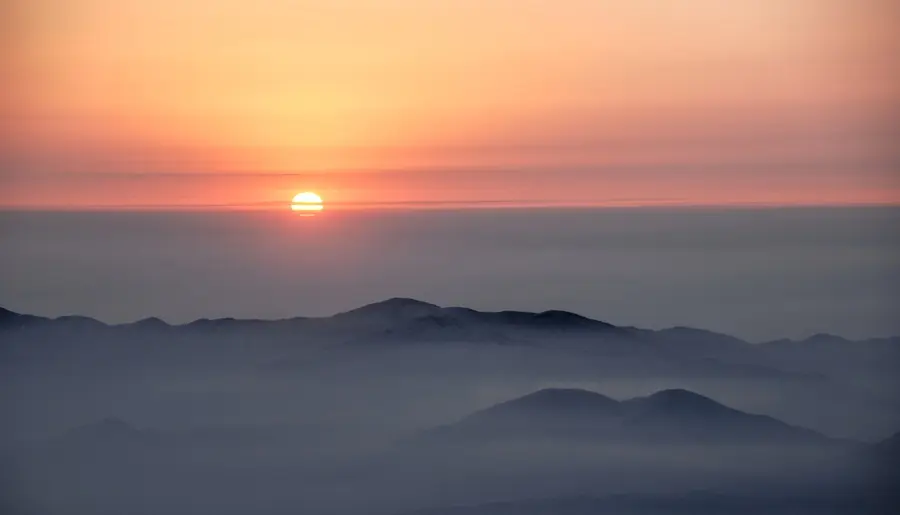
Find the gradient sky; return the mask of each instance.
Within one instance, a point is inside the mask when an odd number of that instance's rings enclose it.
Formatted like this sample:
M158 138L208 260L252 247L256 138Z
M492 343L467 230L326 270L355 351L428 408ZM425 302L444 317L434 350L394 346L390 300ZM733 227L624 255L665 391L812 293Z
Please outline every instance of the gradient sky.
M73 208L106 206L255 205L286 201L296 192L312 188L332 203L477 202L499 201L585 204L717 203L832 204L900 201L895 116L899 110L897 4L888 0L490 0L14 0L2 3L2 75L6 94L0 102L0 206Z

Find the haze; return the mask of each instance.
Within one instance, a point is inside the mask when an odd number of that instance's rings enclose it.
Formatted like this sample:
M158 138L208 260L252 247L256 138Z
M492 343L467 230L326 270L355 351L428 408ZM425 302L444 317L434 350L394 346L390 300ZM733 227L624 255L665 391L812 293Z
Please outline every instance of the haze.
M683 325L713 329L758 341L788 337L801 338L823 332L858 338L900 333L897 317L898 212L896 208L691 209L634 209L549 209L413 210L325 212L322 216L303 218L286 209L279 212L63 212L0 213L0 227L6 244L0 252L0 305L19 311L50 316L73 314L93 316L108 322L127 322L155 315L176 324L209 317L272 318L326 315L393 296L407 296L439 303L487 309L566 309L620 325L660 328Z

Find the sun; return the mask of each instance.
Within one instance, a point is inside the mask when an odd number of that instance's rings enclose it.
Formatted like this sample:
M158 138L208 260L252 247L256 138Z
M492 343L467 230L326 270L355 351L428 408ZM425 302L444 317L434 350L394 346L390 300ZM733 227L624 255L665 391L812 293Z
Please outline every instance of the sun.
M295 195L292 200L291 209L294 211L323 211L323 201L321 197L315 193L311 192L303 192Z

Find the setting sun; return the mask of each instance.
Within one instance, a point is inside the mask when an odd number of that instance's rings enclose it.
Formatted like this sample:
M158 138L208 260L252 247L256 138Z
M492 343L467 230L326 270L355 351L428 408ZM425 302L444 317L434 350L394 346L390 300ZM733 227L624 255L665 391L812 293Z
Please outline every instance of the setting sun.
M294 211L323 211L323 202L321 197L315 193L311 192L302 192L294 196L292 200L291 209Z

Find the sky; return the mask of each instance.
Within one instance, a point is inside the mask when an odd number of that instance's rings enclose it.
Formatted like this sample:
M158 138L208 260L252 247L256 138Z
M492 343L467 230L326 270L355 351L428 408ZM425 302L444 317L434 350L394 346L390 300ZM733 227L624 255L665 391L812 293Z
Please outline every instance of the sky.
M893 32L900 8L889 0L630 0L328 0L12 0L3 3L0 63L5 93L0 100L0 207L38 209L213 207L280 207L299 191L316 190L330 206L463 204L468 205L822 204L899 203L895 117L900 104L896 59L900 44Z

